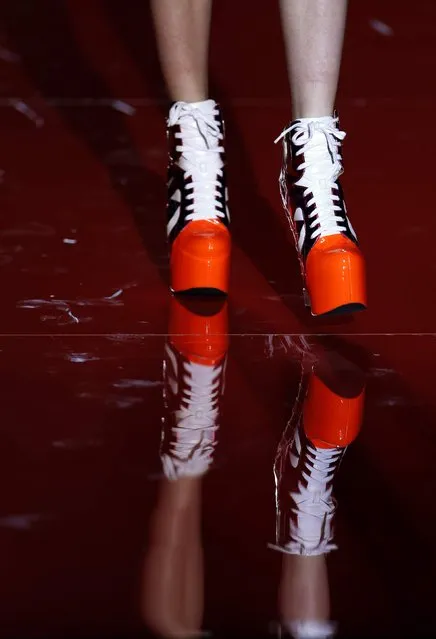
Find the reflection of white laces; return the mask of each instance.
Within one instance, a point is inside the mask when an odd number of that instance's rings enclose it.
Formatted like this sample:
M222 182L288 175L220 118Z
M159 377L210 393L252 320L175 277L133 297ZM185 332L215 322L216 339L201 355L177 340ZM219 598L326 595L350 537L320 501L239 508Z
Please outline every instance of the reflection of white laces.
M221 183L217 178L223 176L223 162L220 154L225 150L222 145L223 135L215 118L219 113L217 106L213 101L206 101L204 110L199 107L183 102L176 102L170 110L168 121L168 127L179 125L181 130L174 135L182 142L176 146L176 151L181 154L178 164L184 171L186 177L191 178L184 186L190 192L185 199L192 201L186 208L190 212L185 218L190 221L195 220L225 218L224 204L219 200Z
M307 202L308 207L315 205L314 210L307 216L313 219L310 228L318 227L310 235L311 239L337 234L347 229L343 224L343 216L341 207L336 204L341 198L336 194L337 189L336 180L343 170L339 151L339 147L346 134L335 126L339 118L328 117L306 122L297 121L284 130L274 142L284 139L287 134L291 134L291 140L293 145L299 148L295 155L304 155L304 161L298 166L298 170L303 172L302 177L294 184L305 187L304 196L312 194L312 198Z
M218 404L220 381L220 376L222 372L222 364L214 367L190 362L184 362L183 389L179 408L175 412L175 420L176 424L173 430L169 453L163 456L164 474L170 479L175 479L181 476L197 476L206 472L211 463L214 450L216 444L215 433L218 427Z
M268 544L271 548L291 554L304 555L316 555L325 554L337 548L333 542L333 533L332 522L336 506L332 494L332 481L340 459L344 452L344 448L323 449L316 447L308 441L303 451L298 428L291 448L285 447L279 454L286 466L289 462L297 470L301 456L304 455L303 463L299 471L299 477L296 491L289 493L292 500L292 515L288 519L289 527L286 539L282 539L278 528L277 533L276 544ZM276 510L280 513L280 485L284 468L280 469L276 459L276 464L274 470L276 489ZM286 509L282 512L286 517Z
M296 522L291 521L291 535L292 541L288 546L303 548L302 554L323 554L337 548L332 542L332 520L335 509L335 505L332 496L332 479L336 469L338 461L343 452L343 448L323 449L309 444L306 450L304 465L298 485L298 490L290 494L296 506L291 510L296 516Z

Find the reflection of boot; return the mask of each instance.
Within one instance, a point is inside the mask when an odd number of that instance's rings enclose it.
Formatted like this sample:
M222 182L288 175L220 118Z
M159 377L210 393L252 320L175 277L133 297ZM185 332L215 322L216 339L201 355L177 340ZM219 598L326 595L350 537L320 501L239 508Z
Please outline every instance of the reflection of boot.
M362 388L354 397L342 397L328 387L316 374L312 373L307 384L302 383L292 419L288 424L278 448L274 469L276 485L277 527L276 547L291 554L310 555L324 554L335 548L333 541L332 521L335 509L335 502L332 496L333 479L346 448L356 438L361 422L364 392Z
M144 562L141 598L141 611L144 622L155 635L171 639L192 639L206 634L201 630L204 604L204 582L201 505L203 476L212 463L220 414L220 399L224 384L224 366L228 344L227 325L227 303L210 300L182 303L174 297L171 301L169 333L164 362L165 415L163 422L161 453L165 476L161 481L158 497L151 521L148 546Z
M225 361L228 346L227 323L227 301L217 303L212 301L197 302L194 307L183 304L176 298L171 299L171 314L168 343L166 344L164 366L164 388L166 409L163 424L161 456L165 474L170 480L183 476L196 476L204 474L211 464L216 442L216 432L219 426L220 408L220 401L224 386Z
M350 374L341 380L339 374L332 377L329 366L319 365L318 372L311 372L307 381L303 376L292 417L285 430L278 448L274 466L276 489L276 543L272 547L283 552L280 598L281 630L298 639L326 639L335 635L335 625L330 620L329 586L325 555L336 548L333 537L333 518L336 506L332 493L334 477L347 446L356 438L361 425L364 391L363 381L360 376L356 379Z

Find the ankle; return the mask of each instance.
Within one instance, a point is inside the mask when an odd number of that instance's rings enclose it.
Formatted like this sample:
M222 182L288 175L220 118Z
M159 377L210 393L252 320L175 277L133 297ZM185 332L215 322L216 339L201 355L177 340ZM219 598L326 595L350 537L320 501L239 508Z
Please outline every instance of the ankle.
M299 122L304 125L308 125L312 123L318 123L323 124L330 125L337 122L337 118L334 114L332 115L327 115L312 117L302 117L296 118L291 122Z
M192 108L200 108L204 105L210 102L215 102L211 98L207 97L196 100L180 100L172 102L172 104L181 103L191 107Z
M307 101L296 100L292 102L291 106L293 119L314 119L334 116L335 112L335 105L325 101L326 100L318 100L314 103L307 104Z
M193 101L186 101L180 100L172 102L169 111L171 115L172 111L181 109L182 107L184 111L189 111L197 109L205 113L211 113L218 107L217 102L211 98L207 98L203 100Z

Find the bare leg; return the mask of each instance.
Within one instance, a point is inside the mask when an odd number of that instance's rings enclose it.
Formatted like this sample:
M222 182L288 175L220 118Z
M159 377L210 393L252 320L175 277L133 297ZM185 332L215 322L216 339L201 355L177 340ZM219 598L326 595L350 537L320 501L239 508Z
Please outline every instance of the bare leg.
M212 0L151 0L160 58L170 97L174 103L170 109L167 121L169 148L168 179L167 229L170 251L170 287L175 292L197 289L213 289L226 293L228 289L231 241L225 181L224 146L224 128L220 106L212 99L208 99L208 55Z
M346 132L339 130L339 123L334 111L341 59L348 0L280 0L281 13L292 101L293 121L276 140L284 140L284 161L280 180L282 199L292 224L303 272L306 304L310 305L312 314L319 315L333 311L340 313L352 312L366 308L365 262L358 245L356 234L348 218L339 179L343 171L341 145Z
M210 22L211 18L212 0L151 0L151 4L162 68L171 99L175 101L198 102L208 98L208 57Z
M293 119L329 116L333 113L339 74L346 17L347 0L280 0L280 4L289 78L292 96Z

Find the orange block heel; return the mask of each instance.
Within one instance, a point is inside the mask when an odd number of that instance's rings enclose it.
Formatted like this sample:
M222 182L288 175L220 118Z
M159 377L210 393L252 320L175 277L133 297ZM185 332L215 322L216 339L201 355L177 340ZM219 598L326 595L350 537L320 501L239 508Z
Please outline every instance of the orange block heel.
M310 305L313 316L329 313L340 313L353 312L365 309L367 304L366 288L365 262L361 252L355 244L343 236L336 235L322 238L316 243L310 252L306 261L305 268L306 305Z
M191 222L179 235L172 245L170 265L171 271L171 289L175 292L182 292L199 290L226 294L228 290L231 246L231 240L229 231L224 225L215 221L202 220Z

